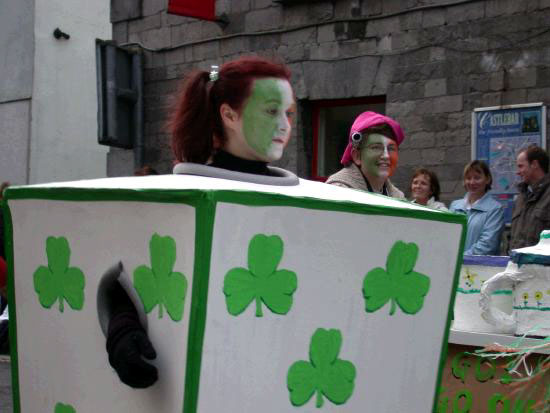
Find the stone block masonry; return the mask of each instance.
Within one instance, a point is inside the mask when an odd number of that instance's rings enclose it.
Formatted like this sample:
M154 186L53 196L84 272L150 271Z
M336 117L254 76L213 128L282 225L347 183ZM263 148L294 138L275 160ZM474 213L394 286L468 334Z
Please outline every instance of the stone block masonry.
M318 100L386 96L386 113L402 123L407 137L400 149L400 166L392 181L407 193L411 171L418 166L430 167L439 175L443 188L442 199L447 202L463 195L462 168L470 159L471 111L477 107L536 102L550 103L550 58L546 48L549 41L550 2L546 0L473 0L468 2L441 0L363 0L313 1L284 4L267 0L220 0L216 2L217 12L227 14L228 25L167 14L165 0L114 0L112 4L113 38L118 42L137 41L150 48L168 48L163 52L146 52L145 159L159 170L169 171L171 156L169 136L164 128L165 118L182 79L193 68L207 68L242 55L256 54L274 57L288 64L293 73L292 82L299 108L293 139L279 165L300 173L305 177L310 172L313 147L311 107ZM125 151L111 151L109 174L122 174L115 161L125 159Z

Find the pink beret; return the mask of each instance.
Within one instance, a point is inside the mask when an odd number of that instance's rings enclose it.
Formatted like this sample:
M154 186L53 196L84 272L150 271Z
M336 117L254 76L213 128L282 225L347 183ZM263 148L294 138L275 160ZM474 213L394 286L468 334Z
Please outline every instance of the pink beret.
M360 114L355 120L350 130L348 138L348 144L341 160L341 164L346 165L352 161L351 151L352 153L352 142L351 137L356 132L361 132L370 127L382 124L388 124L392 129L395 135L397 145L399 146L405 137L401 126L394 120L388 117L372 111L368 111Z

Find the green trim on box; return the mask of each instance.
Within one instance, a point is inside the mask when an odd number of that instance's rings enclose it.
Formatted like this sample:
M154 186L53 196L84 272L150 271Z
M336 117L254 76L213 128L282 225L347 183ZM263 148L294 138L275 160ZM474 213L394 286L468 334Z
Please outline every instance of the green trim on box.
M5 199L37 199L67 201L137 201L171 203L192 203L192 200L208 198L217 201L252 206L286 206L317 210L325 210L374 215L379 215L410 218L452 223L466 225L465 216L460 214L422 209L405 209L391 206L367 205L350 201L341 201L325 200L308 197L298 197L272 193L237 190L159 189L122 189L116 188L110 189L45 187L15 187L6 189Z
M463 218L462 223L462 233L460 243L460 248L457 256L453 285L451 292L446 326L440 353L440 359L438 373L435 385L433 405L432 406L432 412L437 412L437 407L439 390L441 383L447 357L449 336L453 315L457 290L459 284L464 251L464 247L465 243L467 226L466 222ZM461 216L464 218L467 216L463 215Z
M5 200L30 199L95 202L100 201L134 201L187 204L196 207L197 214L196 243L190 322L189 329L195 329L195 336L188 336L188 349L185 388L191 391L185 392L184 407L185 413L196 413L199 392L201 357L205 326L211 251L216 203L223 202L251 206L276 206L351 213L366 215L376 215L435 221L462 225L462 231L459 252L457 256L453 286L450 295L446 329L441 346L439 368L434 390L433 409L437 407L437 395L447 354L447 344L462 261L466 231L466 215L447 212L437 212L426 209L417 210L389 206L369 205L348 201L325 200L308 197L297 197L271 193L237 190L155 189L86 188L38 187L9 187L5 193ZM12 375L14 398L14 412L19 413L19 390L16 370ZM11 317L15 312L15 306L10 305L10 323L15 325L15 319ZM16 352L13 348L11 353L18 357ZM9 236L11 241L11 220ZM9 302L15 302L13 295Z
M184 401L181 412L194 413L197 409L200 381L200 376L206 317L212 246L216 207L216 203L208 196L196 204L194 266L192 286L191 309L188 340Z
M353 213L368 215L379 215L419 219L461 224L465 227L466 223L463 214L459 214L444 212L437 212L426 209L419 210L411 209L404 209L392 206L368 205L350 201L343 201L323 200L307 197L298 197L269 193L263 193L248 191L236 191L220 190L213 192L214 199L220 202L224 202L250 206L282 206L302 208L316 210L324 210Z
M111 189L101 188L67 188L57 187L53 188L35 187L24 187L8 187L5 192L4 199L8 200L27 199L35 199L65 201L84 201L88 202L107 201L136 201L170 203L179 203L192 204L194 200L204 198L207 191L192 189L194 190L175 190L153 189L148 190L140 189L125 189L115 188Z
M514 306L513 309L516 310L527 310L546 311L550 311L550 307L542 307L524 306L525 307L518 306Z
M14 275L14 268L13 233L11 213L7 201L1 204L4 221L4 243L8 269L8 278L7 282L8 286L9 334L11 365L12 397L14 413L20 413L20 403L19 380L17 342L16 309Z

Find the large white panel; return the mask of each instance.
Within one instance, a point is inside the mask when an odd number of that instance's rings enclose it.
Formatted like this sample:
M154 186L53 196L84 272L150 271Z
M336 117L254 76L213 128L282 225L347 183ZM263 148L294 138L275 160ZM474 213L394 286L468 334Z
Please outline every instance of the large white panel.
M354 393L345 404L338 406L325 399L323 410L359 413L372 412L431 411L441 348L443 342L461 232L461 225L386 216L374 216L286 207L252 207L218 203L215 223L198 407L198 413L226 411L244 413L254 412L275 413L298 411L290 402L287 378L289 367L298 360L308 361L311 336L319 328L341 330L343 342L338 358L351 361L357 369ZM234 267L248 267L247 253L250 240L258 233L280 236L284 243L284 254L278 268L292 270L297 274L298 284L290 311L285 315L276 315L263 306L263 317L256 317L254 302L239 316L228 314L223 287L225 274ZM366 313L362 287L365 274L376 267L386 268L386 259L393 244L398 240L417 243L420 252L414 270L428 276L432 282L422 309L415 315L405 314L398 306L394 315L390 315L390 303L374 313ZM314 396L302 409L309 412L316 411Z
M71 202L36 200L10 200L9 205L13 216L18 359L21 412L53 412L56 402L71 404L79 413L94 412L181 412L183 399L195 240L195 208L180 204L120 202ZM160 320L157 306L148 315L149 334L158 354L155 364L159 367L159 381L149 389L137 391L121 383L118 377L108 364L105 341L98 322L96 304L96 292L101 277L110 266L121 260L129 276L140 265L151 267L149 241L154 233L172 237L177 243L177 255L173 271L183 272L188 282L183 318L180 322L173 322L166 312ZM66 237L71 249L70 265L82 269L86 280L84 308L80 311L72 310L66 301L61 313L56 302L49 310L42 307L34 290L33 275L38 267L49 265L44 246L48 236Z

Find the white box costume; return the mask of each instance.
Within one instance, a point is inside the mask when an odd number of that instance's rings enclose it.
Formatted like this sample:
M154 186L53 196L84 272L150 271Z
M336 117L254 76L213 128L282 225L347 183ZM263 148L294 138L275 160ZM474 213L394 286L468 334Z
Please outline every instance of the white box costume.
M293 186L275 186L188 175L174 175L105 179L9 188L6 209L12 282L10 308L17 346L14 350L15 410L26 413L65 412L199 413L364 412L431 412L443 363L452 306L461 263L465 218L384 197L303 180ZM136 390L122 384L108 363L104 336L98 321L97 292L106 270L120 262L132 282L146 316L148 334L157 351L158 382L148 389Z

